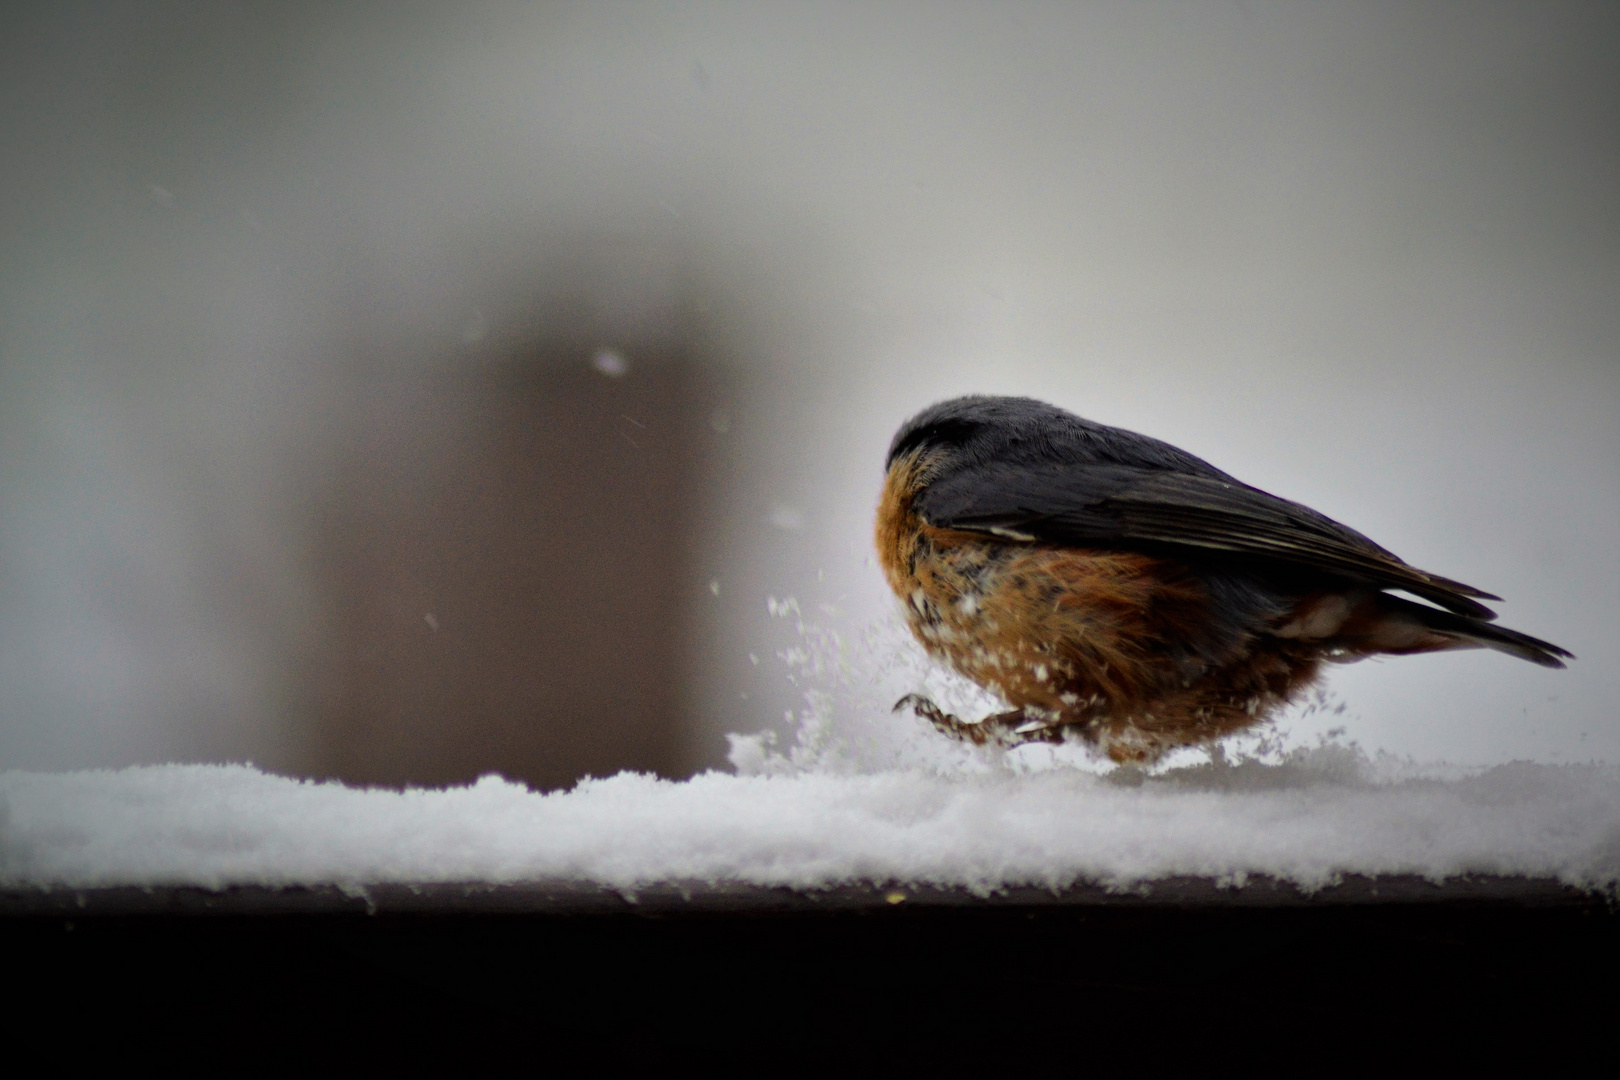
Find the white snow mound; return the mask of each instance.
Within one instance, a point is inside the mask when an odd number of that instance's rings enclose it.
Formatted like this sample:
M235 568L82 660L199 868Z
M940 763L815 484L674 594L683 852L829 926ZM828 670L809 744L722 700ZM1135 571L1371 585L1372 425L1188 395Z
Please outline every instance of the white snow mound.
M1276 764L1202 765L1129 784L1079 769L950 775L918 768L862 773L703 774L679 783L628 772L546 795L494 776L450 789L363 789L283 778L241 765L170 765L60 774L0 773L0 887L328 885L350 888L386 883L573 881L627 890L659 882L739 883L812 889L871 881L964 887L981 893L1007 886L1097 882L1122 887L1179 874L1241 883L1247 875L1273 875L1311 890L1349 874L1520 875L1609 889L1620 876L1620 767L1517 763L1450 780L1392 775L1352 748L1325 746Z

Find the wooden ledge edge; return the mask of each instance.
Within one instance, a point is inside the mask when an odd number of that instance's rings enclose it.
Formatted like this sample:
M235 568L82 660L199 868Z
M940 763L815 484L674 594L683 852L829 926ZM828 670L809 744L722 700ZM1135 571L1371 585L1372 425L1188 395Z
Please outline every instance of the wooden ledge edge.
M980 896L965 889L897 883L867 883L809 890L730 883L663 883L622 891L589 882L375 884L362 887L246 885L213 890L194 886L124 886L93 888L8 886L0 889L0 918L192 915L536 915L804 914L902 910L1207 909L1315 909L1352 907L1485 906L1525 908L1584 908L1610 910L1613 895L1545 878L1475 875L1434 882L1416 875L1371 876L1347 875L1337 882L1311 891L1272 876L1250 876L1242 885L1200 877L1175 877L1121 886L1077 884L1058 891L1025 885Z

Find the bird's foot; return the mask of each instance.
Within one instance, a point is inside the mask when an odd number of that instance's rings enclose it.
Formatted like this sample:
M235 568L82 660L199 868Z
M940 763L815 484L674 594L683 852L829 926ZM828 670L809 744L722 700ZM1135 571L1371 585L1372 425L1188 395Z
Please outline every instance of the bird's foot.
M917 715L927 720L939 731L954 738L978 745L989 743L1008 748L1032 742L1056 742L1062 740L1062 726L1036 714L1036 710L1016 709L988 716L976 722L965 721L942 710L926 696L913 693L900 698L892 709L897 712L908 707Z
M912 693L904 696L895 703L892 712L899 712L909 707L916 715L927 720L938 730L952 737L979 745L984 745L990 733L979 724L966 722L957 717L942 710L930 699L920 694Z

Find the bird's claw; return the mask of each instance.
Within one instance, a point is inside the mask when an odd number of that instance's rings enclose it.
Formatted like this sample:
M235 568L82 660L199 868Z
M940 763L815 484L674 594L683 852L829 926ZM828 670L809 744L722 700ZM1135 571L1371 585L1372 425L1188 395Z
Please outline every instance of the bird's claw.
M990 734L982 724L965 722L953 715L943 711L932 700L921 694L912 693L904 696L897 701L892 711L898 712L909 706L915 714L927 720L942 733L980 745L986 741Z
M980 746L990 742L1009 749L1026 743L1061 741L1063 725L1041 716L1031 717L1023 708L988 716L979 721L965 721L940 709L932 700L920 694L912 693L904 696L896 702L893 711L898 712L909 706L918 716L928 720L939 732Z

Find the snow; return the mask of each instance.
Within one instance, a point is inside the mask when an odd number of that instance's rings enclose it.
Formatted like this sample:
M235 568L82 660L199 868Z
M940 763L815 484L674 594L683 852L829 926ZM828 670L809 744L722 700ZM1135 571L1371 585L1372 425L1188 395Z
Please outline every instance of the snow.
M0 887L335 886L349 891L390 884L570 882L633 892L657 884L731 884L813 890L860 884L961 887L984 895L1003 888L1099 884L1125 891L1162 878L1193 876L1236 887L1259 875L1315 890L1351 875L1416 875L1435 881L1466 875L1523 876L1614 892L1620 883L1620 765L1517 762L1487 767L1426 766L1345 742L1342 729L1320 730L1310 745L1289 745L1288 731L1344 713L1327 692L1315 695L1276 725L1216 748L1182 752L1153 771L1109 769L1077 745L985 750L947 739L913 716L891 714L886 702L919 689L958 716L984 715L1000 703L925 658L896 619L846 632L807 623L797 599L768 602L791 635L778 654L806 704L787 718L790 732L731 736L731 772L708 772L680 782L626 772L546 794L494 775L447 789L365 789L272 775L249 765L178 764L60 773L0 772Z
M390 883L571 881L626 891L661 882L736 883L810 890L864 882L964 887L983 894L1003 887L1098 882L1123 889L1166 876L1197 875L1240 886L1249 875L1271 875L1311 890L1350 875L1522 875L1611 890L1620 875L1620 768L1512 763L1469 775L1440 777L1342 745L1327 744L1270 762L1208 763L1123 779L1071 767L1027 768L1008 762L975 771L907 767L861 772L771 767L752 775L711 772L678 782L630 773L584 781L568 792L538 793L494 775L451 789L364 789L278 777L244 765L171 765L54 774L0 773L0 885L10 887L333 885L347 889ZM739 740L743 770L772 760L757 741Z

